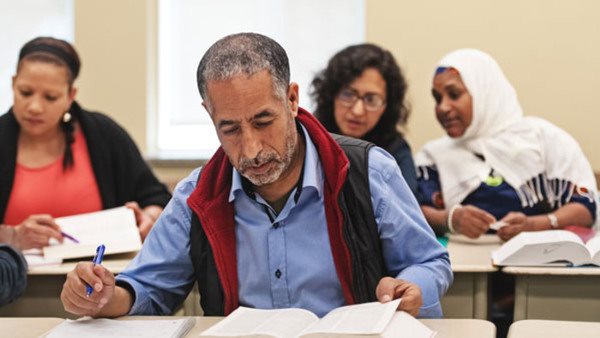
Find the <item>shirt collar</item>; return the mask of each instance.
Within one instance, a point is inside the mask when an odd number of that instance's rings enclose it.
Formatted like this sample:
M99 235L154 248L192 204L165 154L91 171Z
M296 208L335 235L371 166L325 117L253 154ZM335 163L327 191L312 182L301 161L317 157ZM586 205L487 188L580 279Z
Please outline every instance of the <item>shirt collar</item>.
M324 179L321 163L319 159L317 150L308 133L304 126L298 123L303 133L306 144L303 175L302 191L306 190L306 188L311 187L316 190L320 197L322 196L322 192ZM229 198L229 202L233 202L235 199L238 192L244 192L244 186L242 177L236 169L232 167L232 183Z

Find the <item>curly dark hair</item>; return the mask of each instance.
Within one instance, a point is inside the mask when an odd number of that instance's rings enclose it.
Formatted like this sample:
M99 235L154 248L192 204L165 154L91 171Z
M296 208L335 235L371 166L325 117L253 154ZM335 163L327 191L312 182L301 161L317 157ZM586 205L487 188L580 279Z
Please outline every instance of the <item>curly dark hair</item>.
M362 74L365 69L370 68L377 69L386 82L386 108L380 119L373 129L362 138L385 149L398 135L403 136L396 128L405 125L409 116L409 109L404 100L407 90L407 84L401 70L390 52L376 45L367 43L347 47L336 54L331 58L326 68L313 79L310 94L317 105L315 115L324 126L332 133L341 133L334 119L334 101L339 92Z

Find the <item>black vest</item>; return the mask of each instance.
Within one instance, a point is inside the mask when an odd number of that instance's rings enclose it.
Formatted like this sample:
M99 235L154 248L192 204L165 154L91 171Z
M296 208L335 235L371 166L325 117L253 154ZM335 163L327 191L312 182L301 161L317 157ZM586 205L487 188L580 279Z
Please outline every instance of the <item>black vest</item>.
M377 301L375 291L381 278L389 275L384 262L378 230L372 206L368 174L368 153L373 144L357 139L331 134L344 151L350 162L347 178L338 199L338 203L344 218L343 235L352 259L352 289L354 297L357 303ZM224 316L223 291L213 256L213 252L202 226L196 214L192 212L192 217L190 233L190 253L200 293L200 304L206 316Z

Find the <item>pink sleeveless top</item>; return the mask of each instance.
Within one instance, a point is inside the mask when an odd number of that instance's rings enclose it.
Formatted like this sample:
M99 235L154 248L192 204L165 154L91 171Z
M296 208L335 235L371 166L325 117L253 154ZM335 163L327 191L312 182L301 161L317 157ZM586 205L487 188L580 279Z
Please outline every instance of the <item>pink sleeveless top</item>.
M60 217L102 210L102 203L99 190L92 167L85 138L80 129L75 132L72 148L74 161L73 167L63 172L63 160L62 156L51 164L37 168L29 168L16 163L15 176L13 186L5 214L4 223L10 225L17 225L31 215L38 214L49 214L54 217Z

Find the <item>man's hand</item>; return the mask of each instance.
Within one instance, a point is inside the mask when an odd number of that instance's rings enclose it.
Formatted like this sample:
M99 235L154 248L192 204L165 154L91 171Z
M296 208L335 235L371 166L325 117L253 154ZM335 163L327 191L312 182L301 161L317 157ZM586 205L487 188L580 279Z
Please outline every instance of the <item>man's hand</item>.
M471 205L465 205L455 210L452 216L452 224L455 231L468 237L474 239L479 237L483 234L486 233L492 223L497 222L494 216L484 210Z
M528 221L529 219L524 213L520 212L510 212L500 220L509 224L501 228L497 231L497 235L503 240L506 241L510 239L518 234L523 231L531 231L533 230Z
M32 215L14 228L15 232L11 242L12 245L21 250L24 250L34 248L40 248L48 245L50 238L54 238L61 243L63 242L63 238L60 227L55 222L52 216L45 214L40 215Z
M407 312L413 316L416 317L423 302L422 299L422 294L420 289L417 285L404 280L397 279L390 277L385 277L380 280L376 289L376 294L377 298L380 302L385 303L398 298L402 298L398 310Z
M115 279L113 274L101 265L95 265L90 262L80 262L73 271L68 273L61 294L61 300L66 311L76 315L87 316L96 316L111 299L115 290ZM90 296L87 296L86 285L90 285L94 290Z

